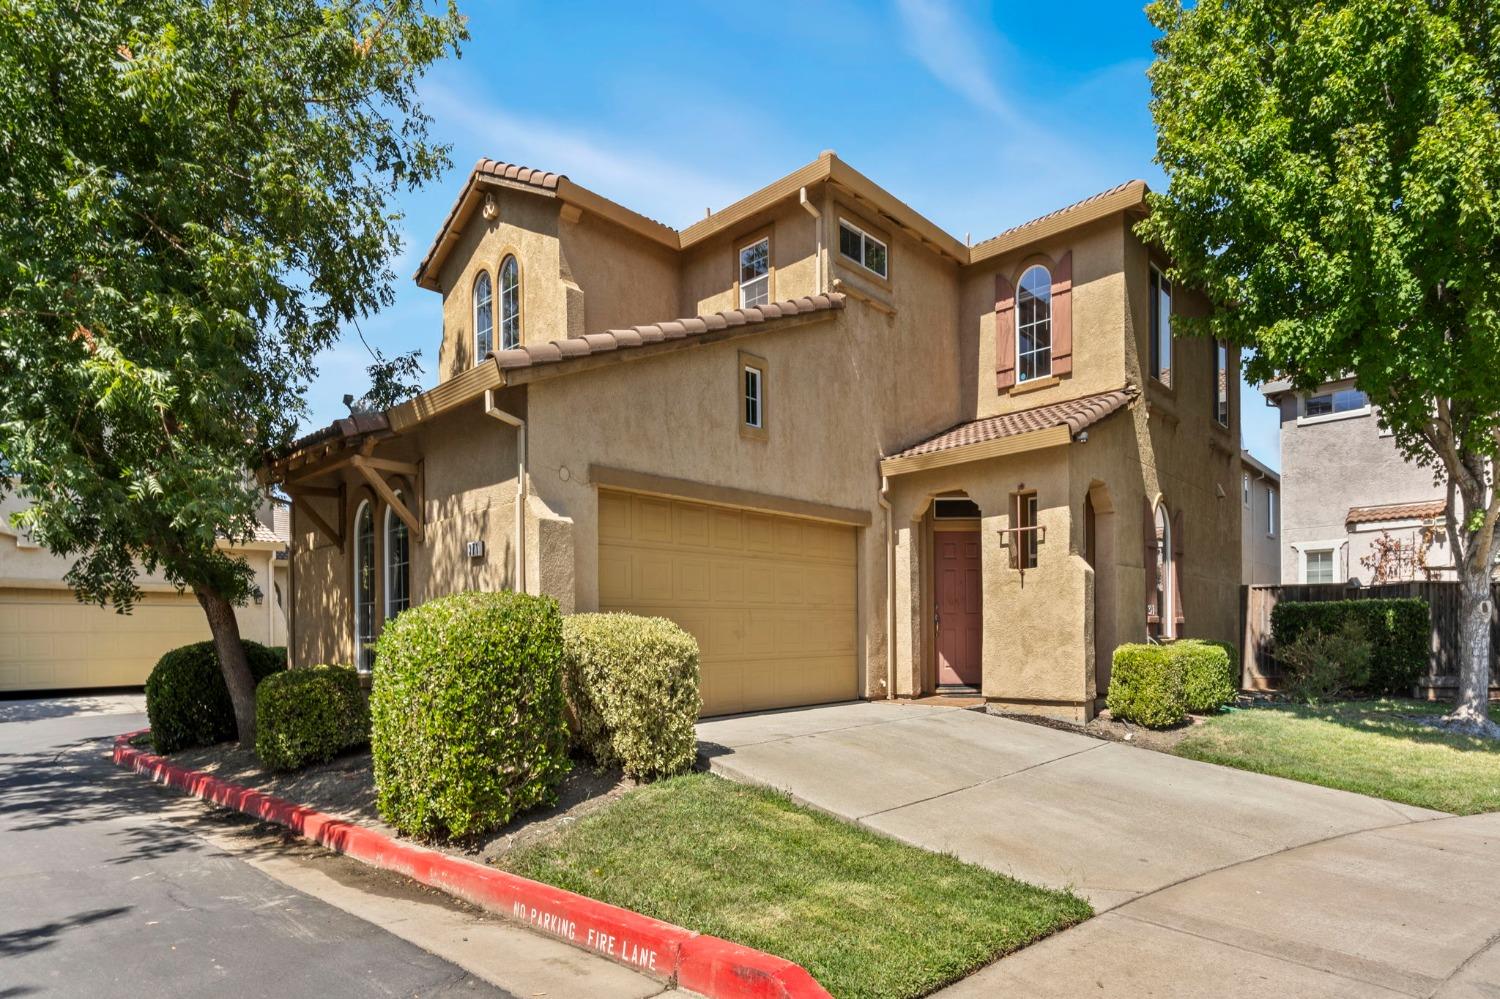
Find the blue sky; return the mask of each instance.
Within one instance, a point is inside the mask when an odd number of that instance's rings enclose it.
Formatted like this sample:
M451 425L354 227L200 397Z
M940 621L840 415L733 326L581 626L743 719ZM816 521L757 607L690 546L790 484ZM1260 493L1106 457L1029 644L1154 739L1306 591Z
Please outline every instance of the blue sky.
M440 298L409 279L474 161L483 156L553 170L649 216L681 228L831 149L960 239L980 239L1135 176L1160 189L1146 77L1154 34L1136 0L1074 0L1063 13L1020 4L964 5L942 0L799 3L529 4L464 2L472 37L461 58L434 69L420 87L438 139L452 144L453 169L440 181L401 201L407 242L397 263L396 303L360 326L367 340L389 354L419 347L431 373L441 334ZM345 414L341 395L364 390L369 356L353 330L323 358L310 393L311 427ZM1252 388L1242 390L1245 444L1269 465L1279 466L1275 419Z

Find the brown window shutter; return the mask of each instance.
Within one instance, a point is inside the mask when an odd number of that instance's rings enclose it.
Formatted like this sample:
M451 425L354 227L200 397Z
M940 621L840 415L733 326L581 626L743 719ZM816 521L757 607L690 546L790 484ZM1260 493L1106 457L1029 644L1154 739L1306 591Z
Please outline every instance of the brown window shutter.
M1051 288L1051 327L1052 343L1051 366L1052 374L1061 375L1071 373L1073 364L1072 349L1072 309L1071 305L1072 271L1071 249L1063 253L1052 273L1053 280Z
M1016 378L1015 290L1012 284L1003 274L996 274L996 348L995 352L996 362L997 391L1004 392L1014 386Z
M1158 547L1154 507L1150 499L1146 497L1144 504L1143 536L1146 591L1146 608L1148 625L1158 624L1160 620L1159 610L1157 604L1157 569Z
M1182 625L1185 621L1183 602L1183 588L1181 584L1183 572L1183 558L1185 546L1185 535L1184 531L1185 511L1179 509L1172 520L1172 577L1174 617L1177 625ZM1180 637L1181 631L1180 626L1175 633Z

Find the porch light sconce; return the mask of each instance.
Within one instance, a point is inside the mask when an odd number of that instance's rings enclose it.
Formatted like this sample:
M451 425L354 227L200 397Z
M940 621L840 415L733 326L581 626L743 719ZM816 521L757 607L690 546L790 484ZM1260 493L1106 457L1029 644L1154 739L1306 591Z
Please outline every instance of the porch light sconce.
M264 599L264 594L260 587L256 586L252 591L252 596L255 606L262 606Z

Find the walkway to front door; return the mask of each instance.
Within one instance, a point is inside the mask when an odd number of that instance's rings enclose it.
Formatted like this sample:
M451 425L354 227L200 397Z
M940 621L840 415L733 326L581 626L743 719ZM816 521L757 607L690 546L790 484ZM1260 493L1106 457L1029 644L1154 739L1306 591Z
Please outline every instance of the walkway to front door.
M940 688L953 687L980 688L982 679L981 652L982 616L982 597L980 551L980 536L977 530L942 530L934 533L935 569L934 589L936 608L935 619L937 662L937 684Z
M1216 766L962 709L864 702L702 721L697 732L715 773L782 789L804 802L921 847L943 851L1033 883L1070 888L1089 898L1101 915L980 971L950 989L952 996L1018 995L1056 997L1309 996L1313 997L1488 996L1478 984L1500 980L1500 894L1472 888L1500 880L1500 813L1458 818L1362 796Z

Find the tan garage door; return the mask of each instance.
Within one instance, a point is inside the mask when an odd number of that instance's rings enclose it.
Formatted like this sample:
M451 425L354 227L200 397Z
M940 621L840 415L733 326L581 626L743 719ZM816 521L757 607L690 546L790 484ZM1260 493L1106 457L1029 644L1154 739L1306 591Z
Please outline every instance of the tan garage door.
M851 699L856 696L855 531L852 527L679 500L601 490L599 514L599 584L601 609L669 617L698 638L701 657L703 714L714 715Z
M129 616L77 602L68 590L0 589L0 691L59 689L143 684L161 654L180 645L208 639L210 634L204 613L191 595L146 593Z

